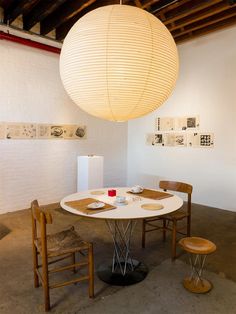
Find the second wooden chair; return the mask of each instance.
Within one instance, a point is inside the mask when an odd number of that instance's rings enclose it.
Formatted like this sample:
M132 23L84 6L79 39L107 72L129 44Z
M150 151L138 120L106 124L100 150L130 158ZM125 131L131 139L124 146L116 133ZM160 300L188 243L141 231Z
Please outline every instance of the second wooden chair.
M85 280L89 282L89 297L94 297L94 274L93 251L93 247L91 243L83 241L73 227L54 234L47 235L46 228L47 224L52 224L52 219L51 215L40 208L36 200L31 203L32 225L32 241L33 253L34 275L34 286L39 288L39 282L41 282L44 291L45 307L45 311L50 311L50 297L49 293L50 289L56 288L79 282ZM75 279L52 284L49 280L49 275L68 270L74 271L75 273L78 267L88 266L88 275L82 275ZM71 262L69 265L52 268L49 267L50 265L61 261L66 258L70 258ZM83 260L79 262L76 262L76 254L77 252L81 253ZM39 265L38 257L41 256L41 265Z
M171 256L173 261L177 257L176 253L177 235L178 234L189 237L191 234L191 204L192 186L189 184L181 182L169 181L160 181L159 187L165 191L169 190L170 191L179 192L187 194L187 208L182 208L172 213L152 218L144 219L142 225L142 246L144 249L146 242L146 233L158 230L162 230L163 234L163 241L167 240L166 239L166 231L172 231L172 252ZM185 221L186 222L184 226L176 225L180 221Z

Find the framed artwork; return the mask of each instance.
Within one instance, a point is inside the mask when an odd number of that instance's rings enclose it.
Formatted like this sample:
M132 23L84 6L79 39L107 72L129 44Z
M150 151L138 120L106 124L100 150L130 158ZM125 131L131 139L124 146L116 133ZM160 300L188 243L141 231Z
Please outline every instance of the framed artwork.
M37 134L37 128L36 124L30 123L7 123L5 127L5 135L7 139L35 139Z
M199 120L199 116L188 116L186 117L160 117L156 118L155 130L158 131L181 131L195 129L199 129L200 124Z
M156 131L170 131L175 129L175 119L172 117L158 117L156 120Z
M3 121L0 125L0 139L73 139L71 140L80 139L87 139L87 130L86 126L82 125L47 124L25 123L13 123L9 122L5 123Z
M202 133L202 132L200 133L190 133L188 134L187 145L190 147L214 147L214 134L212 133L206 133L208 132Z
M74 140L75 139L85 139L87 135L87 131L86 126L72 125L58 125L60 124L55 125L43 124L39 124L38 127L38 138L51 139L70 139Z
M153 145L154 147L154 142L155 134L154 133L150 133L146 135L146 144L149 145Z
M187 117L180 117L175 119L175 130L186 130L195 129L199 129L200 124L199 121L199 116L191 116Z
M0 123L0 139L4 139L5 137L5 124L4 123Z
M151 133L147 134L146 139L146 143L147 145L158 146L173 146L178 147L176 146L183 147L201 147L210 148L214 147L214 135L215 134L206 132L196 133L187 133L183 132L185 133Z

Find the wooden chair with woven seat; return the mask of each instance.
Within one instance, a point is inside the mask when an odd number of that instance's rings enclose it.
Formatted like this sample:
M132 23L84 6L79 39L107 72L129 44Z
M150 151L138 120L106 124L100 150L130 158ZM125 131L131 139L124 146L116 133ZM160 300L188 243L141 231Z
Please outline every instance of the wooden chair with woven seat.
M93 247L91 243L83 241L73 227L54 234L47 235L47 224L52 224L52 218L51 214L42 210L39 206L36 200L31 203L32 225L32 240L33 254L34 276L34 286L39 288L39 282L41 282L44 291L45 307L45 311L50 311L50 289L64 286L86 280L89 282L89 297L94 297L94 274L93 251ZM72 280L51 284L51 280L49 280L49 275L67 270L71 270L75 273L77 269L84 266L88 266L88 274L79 277ZM71 263L65 266L59 265L52 268L51 265L58 262L70 257ZM82 260L76 263L76 254L77 252L81 253ZM39 265L39 255L41 258L41 265Z
M185 208L185 205L180 209L172 213L152 218L144 219L142 225L142 247L145 248L146 238L146 233L158 230L162 230L163 234L163 241L167 240L166 239L166 231L172 231L172 252L171 256L173 261L177 257L176 252L177 238L177 234L190 237L191 233L191 198L193 187L189 184L181 182L169 181L160 181L159 187L165 191L170 191L179 192L187 194L187 208ZM179 226L178 222L186 220L186 224L183 226Z

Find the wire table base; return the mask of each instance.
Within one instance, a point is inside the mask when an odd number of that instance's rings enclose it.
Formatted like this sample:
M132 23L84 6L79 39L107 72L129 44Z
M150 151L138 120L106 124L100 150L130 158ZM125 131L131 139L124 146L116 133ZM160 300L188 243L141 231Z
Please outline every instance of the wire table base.
M111 234L114 246L113 257L111 263L108 265L101 265L98 270L98 277L107 283L115 285L131 285L141 281L145 278L148 272L148 268L142 263L132 258L131 251L131 239L134 228L136 224L136 220L106 220L106 223Z

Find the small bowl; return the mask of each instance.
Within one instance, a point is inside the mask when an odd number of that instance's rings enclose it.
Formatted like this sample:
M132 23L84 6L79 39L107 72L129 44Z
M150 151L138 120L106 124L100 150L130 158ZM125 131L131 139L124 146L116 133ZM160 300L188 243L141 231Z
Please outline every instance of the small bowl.
M124 203L126 201L126 197L124 196L116 196L116 202L119 203Z

